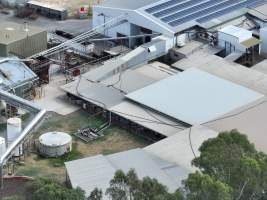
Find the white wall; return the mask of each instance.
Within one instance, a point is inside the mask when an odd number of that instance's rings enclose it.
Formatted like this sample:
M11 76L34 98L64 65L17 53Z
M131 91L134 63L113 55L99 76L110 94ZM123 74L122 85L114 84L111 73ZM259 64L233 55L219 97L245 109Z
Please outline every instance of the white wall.
M264 28L260 29L260 40L261 38L260 52L261 54L267 56L267 26Z
M252 33L251 31L243 30L242 29L237 27L229 26L230 27L225 27L225 28L218 32L218 43L219 47L224 48L225 48L225 44L226 46L227 53L230 53L235 51L244 52L246 51L246 49L241 43L246 40L250 39L252 37Z
M154 32L162 33L162 34L170 36L174 36L174 32L173 32L163 25L155 21L142 13L138 11L121 9L107 8L109 7L94 6L93 9L93 27L103 24L104 20L104 16L97 16L101 13L104 13L106 17L106 22L108 18L109 19L122 15L126 13L127 15L127 20L129 21L128 25L124 25L118 26L109 31L109 35L107 36L113 36L114 38L116 32L119 32L123 34L127 35L126 33L130 34L131 30L130 31L130 26L129 24L134 24L138 26L146 28L151 30Z

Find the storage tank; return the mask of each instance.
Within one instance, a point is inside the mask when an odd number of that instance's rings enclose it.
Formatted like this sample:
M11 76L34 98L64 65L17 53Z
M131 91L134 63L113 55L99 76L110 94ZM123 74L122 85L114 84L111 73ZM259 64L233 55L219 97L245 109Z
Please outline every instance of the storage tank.
M7 141L9 147L19 136L20 136L22 128L22 122L20 118L15 117L13 118L9 118L7 121ZM22 145L20 145L20 146L16 148L14 154L15 156L19 156L22 155Z
M49 132L44 134L39 137L39 152L42 156L49 157L59 157L65 154L70 152L72 149L72 138L69 134L61 132Z
M6 151L6 145L5 138L0 137L0 158Z

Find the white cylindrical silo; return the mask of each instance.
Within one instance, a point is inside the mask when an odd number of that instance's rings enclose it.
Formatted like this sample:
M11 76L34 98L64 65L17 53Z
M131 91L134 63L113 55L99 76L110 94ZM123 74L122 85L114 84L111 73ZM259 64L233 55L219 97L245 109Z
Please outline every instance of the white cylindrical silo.
M14 117L16 118L9 118L7 121L7 138L8 146L9 146L20 136L22 129L22 122L20 118ZM20 156L22 153L22 145L21 145L15 149L14 155L16 156Z
M6 151L6 143L5 138L0 137L0 158Z

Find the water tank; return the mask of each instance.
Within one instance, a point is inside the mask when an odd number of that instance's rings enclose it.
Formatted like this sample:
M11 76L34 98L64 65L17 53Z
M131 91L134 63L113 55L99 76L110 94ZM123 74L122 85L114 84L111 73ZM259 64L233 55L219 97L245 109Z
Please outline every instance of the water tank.
M20 135L22 130L22 122L20 118L15 117L13 118L9 118L7 121L7 141L9 147ZM22 145L20 145L20 146L16 148L14 154L15 156L19 156L22 155Z
M39 137L39 152L42 156L49 157L59 157L65 154L70 152L72 149L72 138L69 134L61 132L49 132L44 134Z
M6 145L5 138L0 137L0 157L5 153L6 149Z
M182 34L177 36L176 41L178 47L182 47L185 46L188 41L188 35L185 33Z

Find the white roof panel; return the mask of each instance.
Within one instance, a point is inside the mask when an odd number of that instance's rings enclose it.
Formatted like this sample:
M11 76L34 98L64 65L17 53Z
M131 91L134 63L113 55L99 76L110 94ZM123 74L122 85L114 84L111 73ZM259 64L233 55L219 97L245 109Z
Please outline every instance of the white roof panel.
M204 72L195 68L192 68L186 71L170 77L132 93L126 95L127 98L151 108L176 119L183 121L192 125L205 123L237 108L245 105L263 97L263 95L246 88Z

